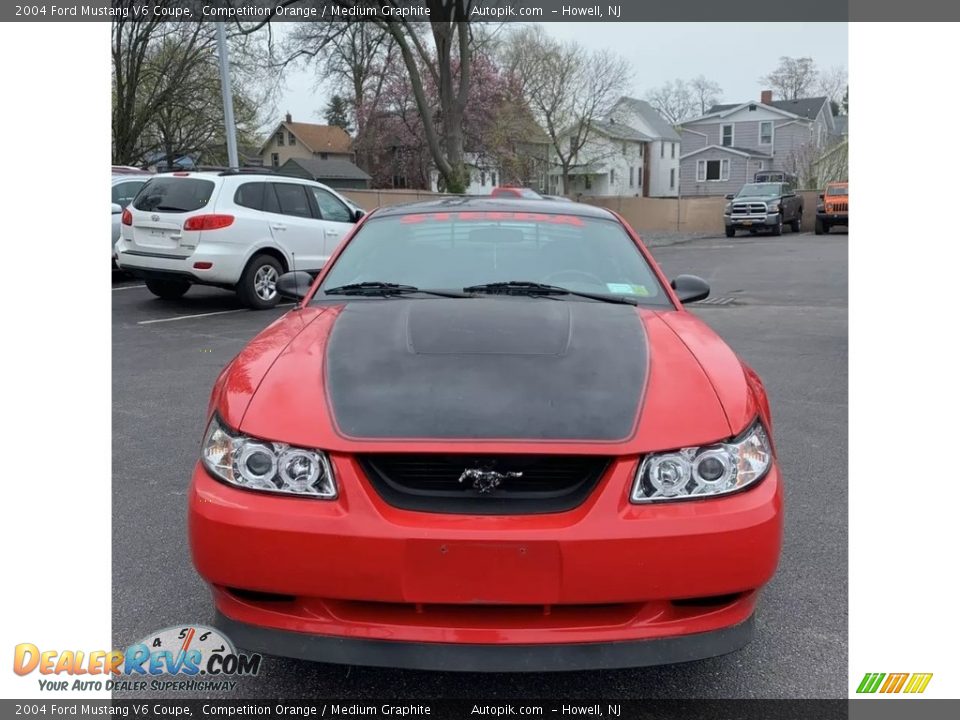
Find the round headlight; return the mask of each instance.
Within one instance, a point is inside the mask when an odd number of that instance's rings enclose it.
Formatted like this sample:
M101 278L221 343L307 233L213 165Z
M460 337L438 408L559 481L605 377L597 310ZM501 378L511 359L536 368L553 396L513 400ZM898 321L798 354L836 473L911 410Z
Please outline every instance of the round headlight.
M680 494L690 480L691 469L690 464L686 459L679 455L665 455L656 458L650 463L649 472L649 479L652 486L664 496L671 497Z
M693 464L693 476L698 485L705 486L714 486L727 484L734 473L734 467L730 461L729 453L721 449L706 450L696 457Z
M290 492L305 494L313 494L325 497L332 497L336 494L334 485L331 480L329 467L324 457L318 453L303 449L291 447L283 451L278 458L278 476L281 482L281 489Z
M276 486L273 481L277 467L277 460L272 448L262 443L246 442L240 450L235 461L235 468L240 482L247 486L271 490L275 490Z

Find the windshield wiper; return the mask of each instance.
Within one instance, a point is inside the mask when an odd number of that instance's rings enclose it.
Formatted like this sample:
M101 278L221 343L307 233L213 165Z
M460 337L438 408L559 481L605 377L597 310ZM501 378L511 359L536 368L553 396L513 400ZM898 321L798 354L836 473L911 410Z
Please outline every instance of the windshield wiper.
M621 296L579 291L552 285L529 281L508 281L476 285L463 288L464 293L474 293L554 296L559 295L568 295L587 298L599 301L621 304L637 305L637 302L629 298Z
M444 297L461 298L470 297L464 293L455 291L421 289L415 286L377 281L365 281L367 282L352 283L323 290L325 295L336 295L381 296L422 293Z

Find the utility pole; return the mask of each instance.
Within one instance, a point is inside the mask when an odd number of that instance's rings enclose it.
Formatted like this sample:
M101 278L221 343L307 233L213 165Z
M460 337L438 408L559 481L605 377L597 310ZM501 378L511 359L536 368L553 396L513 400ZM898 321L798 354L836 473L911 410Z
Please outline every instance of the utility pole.
M236 130L232 97L228 50L225 27L224 22L216 22L216 29L219 65L223 107L224 113L225 131L228 159L229 168L239 168L239 163L236 139Z

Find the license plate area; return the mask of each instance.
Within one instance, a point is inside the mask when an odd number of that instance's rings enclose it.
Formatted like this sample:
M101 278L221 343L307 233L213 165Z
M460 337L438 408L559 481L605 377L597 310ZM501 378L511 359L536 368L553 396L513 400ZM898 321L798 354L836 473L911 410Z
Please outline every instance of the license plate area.
M410 540L407 544L403 585L405 598L408 602L425 603L552 604L558 602L561 580L561 564L559 547L553 542L507 542Z

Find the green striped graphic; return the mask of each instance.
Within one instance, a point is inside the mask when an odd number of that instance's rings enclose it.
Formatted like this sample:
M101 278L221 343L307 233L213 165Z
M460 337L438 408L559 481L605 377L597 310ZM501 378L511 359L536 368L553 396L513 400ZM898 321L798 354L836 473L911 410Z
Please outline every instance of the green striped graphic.
M875 693L878 689L885 676L885 673L866 673L855 693Z

